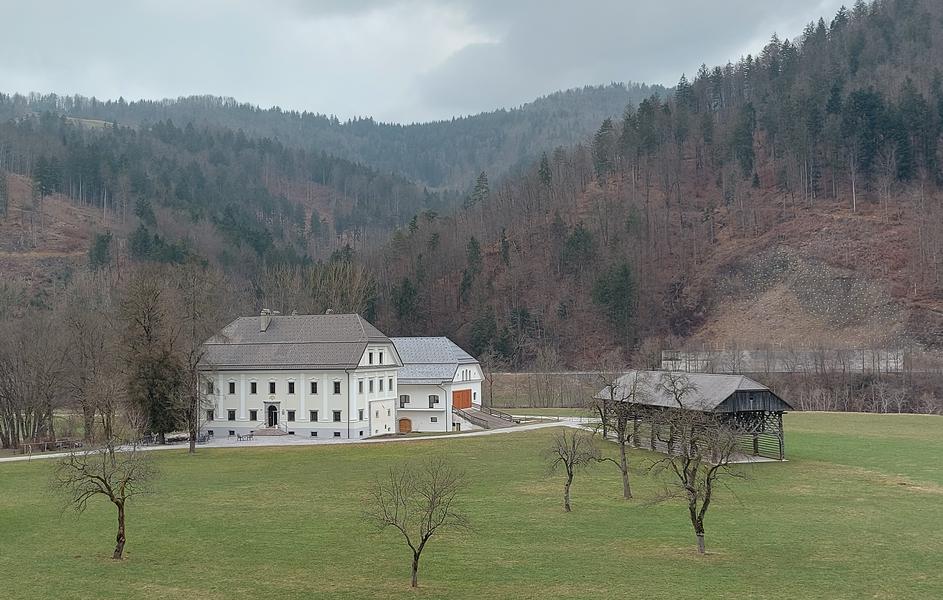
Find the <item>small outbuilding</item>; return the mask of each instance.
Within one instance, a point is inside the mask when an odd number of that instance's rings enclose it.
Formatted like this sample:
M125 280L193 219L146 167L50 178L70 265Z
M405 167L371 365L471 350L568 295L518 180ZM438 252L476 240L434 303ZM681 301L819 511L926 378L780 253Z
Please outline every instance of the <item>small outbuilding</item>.
M604 411L610 402L627 402L635 406L632 438L634 446L641 447L642 430L646 431L651 449L655 450L658 436L659 414L671 410L686 410L717 414L730 421L743 436L741 447L744 453L780 460L785 460L783 424L783 413L794 410L791 405L764 385L748 377L741 375L694 373L670 371L648 371L632 370L619 377L612 386L606 386L593 397L602 404Z

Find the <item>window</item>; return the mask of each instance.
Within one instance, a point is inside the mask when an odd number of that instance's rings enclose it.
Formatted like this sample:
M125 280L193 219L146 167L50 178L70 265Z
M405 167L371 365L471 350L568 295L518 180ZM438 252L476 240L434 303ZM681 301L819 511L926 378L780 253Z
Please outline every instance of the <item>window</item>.
M358 380L358 392L359 394L363 394L363 390L364 388L363 384L363 380Z
M382 392L384 391L384 381L381 377L381 379L379 379L379 391Z
M274 381L270 381L272 382L269 382L269 394L275 394L276 392L276 384Z
M474 392L473 390L473 402L476 401L477 401L477 392Z
M379 415L379 410L376 410L375 413L375 417L378 418L379 418L380 414Z
M211 408L210 410L206 410L206 420L209 421L213 421L214 419L214 412Z
M231 395L235 394L235 383L234 381L230 381L229 383L228 381L228 393Z
M438 395L429 395L428 399L429 407L430 408L434 408L436 404L440 403L439 402L439 398Z
M409 399L410 399L409 395L400 395L400 408L405 408L405 405L409 403Z
M338 396L341 392L341 382L339 381L334 381L333 384L333 393Z
M213 437L214 435L214 430L208 430L207 432L209 437Z
M313 422L317 422L318 420L318 411L316 410L313 410L309 411L309 420Z
M363 409L359 409L358 412L358 420L362 421L364 418L364 411Z
M257 393L257 382L252 381L254 382L250 382L250 394L254 394L253 395Z
M379 361L378 359L379 364L383 365L383 353L381 350L378 355Z
M206 384L206 393L209 394L213 394L214 389L213 382L211 381L207 381Z
M317 394L318 392L318 385L316 381L312 381L311 383L310 381L310 386L311 394Z
M359 431L359 436L361 436L362 438L363 434L363 431L361 431L363 430Z
M227 417L228 421L235 421L236 419L236 411L231 409L227 411Z
M291 422L295 421L295 412L294 410L290 410L288 411L287 412L287 419L290 423Z
M295 435L295 432L293 431L288 431L288 434L291 435Z
M430 417L430 422L433 423L437 423L438 419L439 418L432 416L434 417Z
M312 436L310 437L316 437L318 436L318 432L316 431L312 431L310 435Z
M387 416L391 416L391 409L387 409Z
M333 437L341 437L341 433L338 431L336 431L333 433Z
M369 352L368 355L368 364L372 365L373 363L373 352Z
M250 410L249 413L250 417L250 421L256 421L258 420L257 415L257 410Z
M333 416L333 422L340 422L341 420L342 415L342 411L338 410L334 410L333 413L332 418Z
M374 381L375 380L371 379L369 381L369 392L372 393L374 392Z
M391 391L393 391L394 385L392 376L388 381L388 389Z
M288 394L294 394L295 392L295 384L293 381L289 381L288 384Z
M235 431L233 430L229 430L228 433L229 436L233 436L235 435Z

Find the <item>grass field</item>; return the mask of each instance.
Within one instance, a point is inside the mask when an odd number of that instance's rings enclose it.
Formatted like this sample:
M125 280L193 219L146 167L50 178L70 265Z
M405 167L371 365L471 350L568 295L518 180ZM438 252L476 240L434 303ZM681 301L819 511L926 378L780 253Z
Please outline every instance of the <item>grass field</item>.
M547 430L478 437L386 444L259 449L202 450L194 457L172 450L154 455L164 473L154 494L130 504L127 561L111 562L114 511L98 502L83 515L61 514L59 501L47 491L51 461L0 464L0 596L6 600L147 598L253 599L270 598L614 598L943 598L943 417L797 414L787 416L787 462L745 466L747 477L721 492L707 519L708 556L698 557L683 505L648 503L660 487L650 476L635 475L636 501L621 501L617 470L605 464L577 476L573 493L574 513L561 512L561 478L547 475L539 454L551 433ZM393 532L378 534L360 519L370 480L391 465L443 452L466 467L472 482L461 504L474 523L474 533L434 538L424 556L418 593L408 589L408 554ZM650 459L641 450L632 455L636 465Z

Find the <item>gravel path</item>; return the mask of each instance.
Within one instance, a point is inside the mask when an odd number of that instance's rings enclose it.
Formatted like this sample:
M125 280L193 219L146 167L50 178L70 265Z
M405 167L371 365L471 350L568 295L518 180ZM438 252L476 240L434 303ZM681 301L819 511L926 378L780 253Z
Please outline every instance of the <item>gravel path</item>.
M561 417L558 421L549 421L525 424L504 428L466 432L423 436L393 437L385 437L358 439L319 440L293 436L261 436L251 440L241 441L227 437L201 444L198 448L236 448L290 446L334 445L343 444L404 443L416 441L447 440L459 438L478 437L530 431L552 427L563 426L581 428L580 418ZM32 455L1 457L0 463L59 458L69 455L63 452ZM186 450L187 444L180 444L145 446L140 449L150 451L177 450Z

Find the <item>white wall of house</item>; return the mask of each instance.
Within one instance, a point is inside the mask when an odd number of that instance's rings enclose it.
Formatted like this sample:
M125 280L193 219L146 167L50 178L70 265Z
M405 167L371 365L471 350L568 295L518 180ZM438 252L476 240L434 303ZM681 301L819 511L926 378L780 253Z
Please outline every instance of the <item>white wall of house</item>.
M398 419L410 418L413 431L428 432L450 431L454 429L453 423L462 423L462 431L467 431L472 425L452 414L453 393L457 391L469 390L471 393L473 408L481 406L481 373L477 365L459 366L452 382L440 384L413 384L403 383L399 387ZM435 405L438 409L429 407L429 395L436 395L440 401ZM403 401L408 396L408 402ZM432 417L437 418L433 423Z
M373 435L371 425L370 407L374 403L385 400L391 410L390 418L395 418L395 400L397 396L397 367L388 349L377 349L373 365L367 364L352 370L217 371L205 373L205 378L213 380L213 393L206 395L207 410L212 410L212 420L207 419L202 429L216 436L247 433L267 426L269 406L275 407L279 427L300 436L354 438ZM378 363L380 350L385 361ZM383 418L387 418L384 404Z
M397 413L397 421L404 419L410 419L412 431L417 432L444 432L450 430L451 421L447 414L444 410L409 410L399 409Z
M396 433L396 421L397 417L396 402L391 399L385 400L375 400L370 402L370 436L383 435L388 435Z

